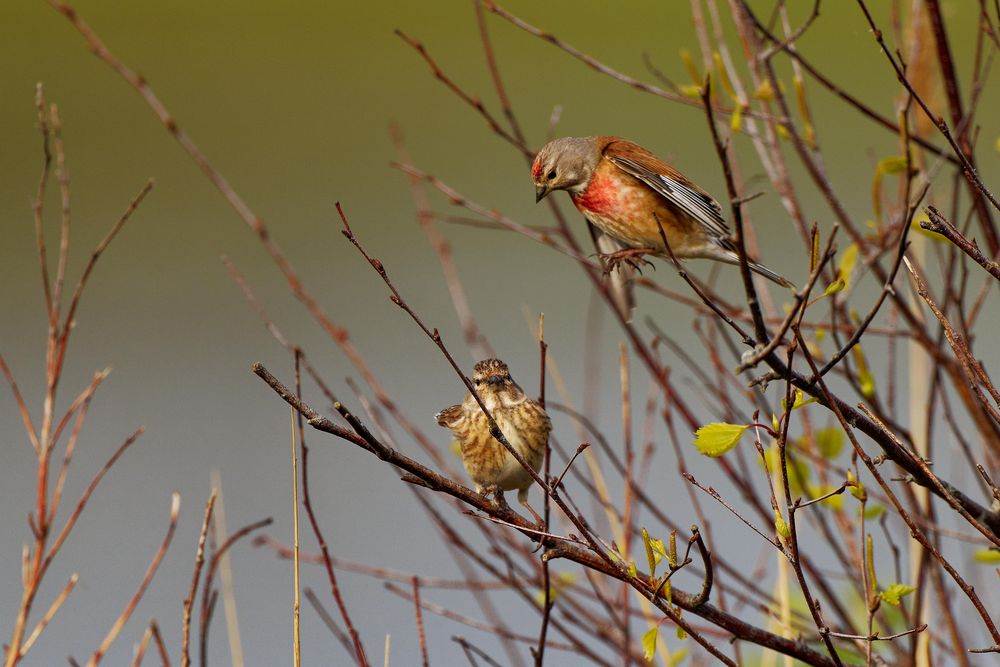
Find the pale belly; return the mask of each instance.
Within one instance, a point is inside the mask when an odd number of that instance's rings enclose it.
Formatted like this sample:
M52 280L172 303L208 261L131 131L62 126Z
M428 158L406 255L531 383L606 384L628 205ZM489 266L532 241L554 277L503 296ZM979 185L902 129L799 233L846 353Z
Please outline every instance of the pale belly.
M510 453L504 450L503 461L497 484L505 491L524 488L532 483L532 477ZM515 428L500 417L498 425L514 449L537 471L541 461L537 455L523 442ZM501 448L501 444L495 443Z

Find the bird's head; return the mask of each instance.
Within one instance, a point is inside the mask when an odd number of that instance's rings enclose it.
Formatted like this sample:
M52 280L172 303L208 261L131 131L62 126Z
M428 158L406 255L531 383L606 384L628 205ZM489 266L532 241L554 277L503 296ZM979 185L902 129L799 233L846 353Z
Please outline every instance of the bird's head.
M555 190L566 190L572 193L582 192L587 186L601 156L594 137L565 137L551 141L543 147L534 160L532 167L532 177L536 191L536 202L540 201L551 192Z
M506 364L499 359L491 358L479 362L475 365L471 379L477 391L490 410L496 405L507 405L518 402L523 398L523 392L513 380Z

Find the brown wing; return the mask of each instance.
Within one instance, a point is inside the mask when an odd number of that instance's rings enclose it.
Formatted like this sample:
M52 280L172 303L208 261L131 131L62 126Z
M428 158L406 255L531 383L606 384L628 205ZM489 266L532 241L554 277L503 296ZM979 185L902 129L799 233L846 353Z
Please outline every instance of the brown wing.
M438 412L435 416L437 423L441 426L451 429L456 427L463 417L464 413L461 405L453 405Z
M603 156L622 170L640 180L687 213L725 246L729 245L730 231L724 219L720 205L709 195L679 172L635 143L621 139L611 139L603 150Z
M529 398L529 403L535 412L538 420L540 424L540 428L544 434L546 440L551 431L552 425L551 420L544 408L543 408L539 402Z

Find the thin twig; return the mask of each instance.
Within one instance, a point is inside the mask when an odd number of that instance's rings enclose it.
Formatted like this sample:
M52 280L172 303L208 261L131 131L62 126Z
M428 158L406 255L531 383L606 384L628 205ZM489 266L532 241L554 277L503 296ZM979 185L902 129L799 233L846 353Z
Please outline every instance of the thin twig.
M344 428L321 416L259 364L254 364L252 370L283 400L297 409L313 428L334 435L374 454L384 461L421 479L427 487L454 497L486 514L507 521L529 536L533 525L510 508L501 508L483 496L438 474L416 461L374 440L374 445L369 432L365 435ZM834 665L827 657L799 643L758 628L709 604L693 605L697 597L673 587L672 603L723 628L737 637L795 657L810 665L825 667ZM581 564L588 568L620 580L631 575L622 568L609 565L603 554L592 552L570 544L563 544L545 553L550 558L565 558ZM650 576L640 572L632 579L636 586L644 586L651 592L654 588ZM657 598L658 607L669 614L673 613L661 598ZM682 621L693 638L695 630Z
M88 663L86 667L96 667L100 662L130 617L154 577L171 542L176 529L180 506L180 495L176 492L172 494L169 522L167 532L159 548L155 554L138 588Z
M369 663L359 634L353 624L340 590L327 544L320 527L312 506L309 483L309 450L305 443L304 435L300 432L302 464L302 480L303 504L314 535L319 545L331 591L351 639L355 659L360 667L366 667ZM310 415L297 408L295 403L289 403L296 409L298 413L307 418L313 426ZM294 395L299 405L302 405L298 390ZM312 412L312 416L319 416Z
M293 547L293 594L292 625L293 663L294 667L301 667L300 620L299 546L299 521L298 472L298 450L296 440L296 417L298 416L299 428L301 432L301 417L290 407L291 427L292 481ZM295 362L297 393L301 396L299 361L297 354Z
M429 663L428 650L424 628L420 598L420 589L419 578L415 576L412 579L413 600L414 602L416 623L423 667L429 667Z
M188 594L183 603L182 626L181 667L189 667L191 663L190 656L190 644L191 614L204 560L204 550L208 529L217 495L217 491L213 489L206 504L202 526L199 537L191 583Z
M43 615L34 629L25 640L20 651L22 658L28 652L47 625L49 624L74 588L79 578L77 573L72 574L67 583L48 609Z
M922 228L941 235L955 245L992 275L995 279L1000 280L1000 263L987 258L980 250L975 240L970 240L964 235L933 206L928 206L926 210L930 220L919 222Z

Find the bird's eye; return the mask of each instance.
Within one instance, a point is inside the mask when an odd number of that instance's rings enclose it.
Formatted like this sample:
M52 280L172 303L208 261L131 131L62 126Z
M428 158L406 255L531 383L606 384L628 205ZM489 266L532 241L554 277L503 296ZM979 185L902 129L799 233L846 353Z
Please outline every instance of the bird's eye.
M556 176L556 171L557 170L553 169L549 171L547 175L547 179L550 180L554 179Z
M474 380L474 383L477 385L481 385L482 383L482 379L478 379L478 378Z

